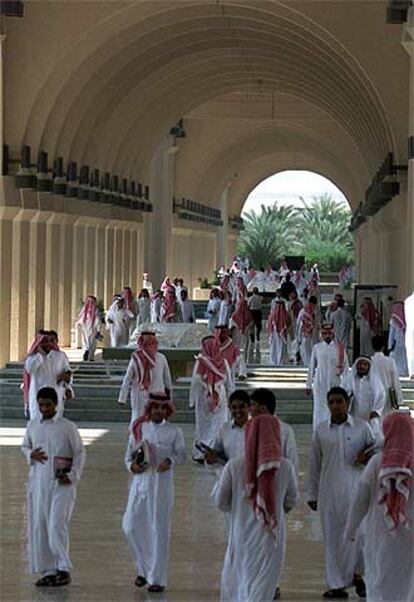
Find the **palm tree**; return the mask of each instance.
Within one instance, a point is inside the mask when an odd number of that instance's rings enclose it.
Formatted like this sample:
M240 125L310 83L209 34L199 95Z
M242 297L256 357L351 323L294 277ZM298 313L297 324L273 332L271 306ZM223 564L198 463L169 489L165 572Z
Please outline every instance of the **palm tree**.
M349 231L349 226L351 215L350 209L341 203L334 200L329 194L325 194L314 198L314 202L310 205L300 196L304 208L300 211L299 224L301 235L301 248L307 262L318 261L322 270L338 270L344 265L353 264L354 250L354 241L352 235Z
M262 205L260 214L252 211L244 215L244 229L241 233L238 241L237 250L241 256L249 257L252 265L257 268L270 264L275 265L279 263L286 254L295 254L298 220L297 212L293 206L278 206L276 201L273 206L269 207Z

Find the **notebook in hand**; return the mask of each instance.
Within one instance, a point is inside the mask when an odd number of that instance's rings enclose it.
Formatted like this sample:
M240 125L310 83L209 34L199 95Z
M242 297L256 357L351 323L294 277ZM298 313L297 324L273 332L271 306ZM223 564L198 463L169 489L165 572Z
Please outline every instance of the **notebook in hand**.
M142 467L147 467L150 463L150 452L148 443L144 440L140 442L138 449L133 452L131 456L132 462L137 464Z
M54 473L56 478L59 478L66 474L67 474L71 471L73 460L71 457L54 456L53 461Z

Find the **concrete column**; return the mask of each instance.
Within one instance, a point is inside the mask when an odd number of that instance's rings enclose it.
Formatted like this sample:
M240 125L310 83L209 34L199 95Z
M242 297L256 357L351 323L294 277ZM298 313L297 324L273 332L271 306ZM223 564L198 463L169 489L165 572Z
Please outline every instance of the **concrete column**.
M65 218L60 214L52 214L46 225L46 244L45 267L45 299L44 328L58 330L59 314L59 295L60 291L59 282L60 272L59 274L60 262L59 256L61 233L61 225Z
M95 259L94 264L95 268L94 275L94 287L95 295L98 300L104 298L105 265L105 229L104 222L97 224L95 236Z
M116 226L114 234L114 261L113 284L113 290L111 295L117 292L120 292L123 284L123 271L122 267L123 263L123 239L124 231L121 226Z
M80 304L84 297L84 267L85 241L84 224L81 217L75 223L73 228L72 275L72 301L71 305L72 307L71 316L76 316L80 309Z
M0 308L0 323L2 326L0 336L0 366L4 366L10 359L10 330L11 308L11 287L12 265L12 248L13 226L13 220L19 210L17 207L7 207L1 206L0 209Z
M59 302L58 329L60 346L70 346L71 340L71 331L75 316L72 312L72 277L73 270L72 266L73 256L73 226L75 218L69 215L65 214L62 218L60 229L59 254Z
M3 74L3 63L5 59L3 58L5 51L5 45L6 35L3 30L4 22L4 18L0 18L0 176L3 175L3 144L5 143L4 136L4 98L3 100L5 85Z
M122 276L122 286L132 286L131 279L130 269L131 255L131 233L130 229L125 227L124 229L123 244L123 262L122 269L123 267Z
M218 268L223 265L227 267L230 265L228 253L229 249L228 239L229 235L228 215L228 202L229 192L232 182L229 182L226 186L222 194L220 205L223 223L222 227L218 229L217 244L217 250L216 267Z
M405 290L402 291L404 295L411 293L414 289L414 7L411 7L408 12L407 21L404 26L402 37L402 44L409 56L409 105L408 128L408 146L409 150L408 155L407 192L407 247L407 280Z
M84 276L83 299L89 294L95 294L95 287L94 289L95 281L95 248L96 220L88 219L84 229L85 240L84 265Z
M154 218L150 220L148 262L150 277L154 287L159 287L167 272L167 258L171 256L172 250L173 203L175 168L175 155L177 150L172 137L167 136L161 143L152 159L151 166L151 173L150 192L154 207Z
M23 209L18 212L13 221L11 291L12 304L11 302L10 360L16 361L25 356L28 346L28 326L29 304L29 277L30 267L29 263L30 249L28 242L30 239L30 222L37 210L29 210Z
M104 272L105 276L104 281L104 287L103 298L105 307L108 307L112 298L114 287L114 244L115 232L113 222L109 222L105 229L105 261Z
M30 224L29 249L29 256L28 260L29 270L28 293L28 317L27 332L29 344L39 329L44 327L45 307L45 274L46 252L46 224L52 213L39 211L33 217ZM68 277L71 278L71 273Z

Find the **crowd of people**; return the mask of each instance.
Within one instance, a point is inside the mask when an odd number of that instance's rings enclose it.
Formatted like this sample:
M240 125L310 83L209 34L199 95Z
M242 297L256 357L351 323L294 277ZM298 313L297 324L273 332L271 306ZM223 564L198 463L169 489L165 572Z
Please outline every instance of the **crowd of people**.
M388 339L383 336L369 300L365 299L359 317L370 325L369 354L360 356L349 366L349 321L342 297L338 295L324 316L320 305L317 265L312 268L310 281L302 270L292 276L283 264L267 321L271 361L275 365L301 360L308 368L306 391L313 396L313 430L305 495L310 511L319 512L325 548L326 599L347 599L349 587L371 602L414 600L414 491L414 421L407 410L400 407L403 401L395 346L393 359L384 352L397 333L390 330ZM268 389L244 390L236 384L246 378L250 345L260 342L262 322L262 297L256 284L250 292L238 264L222 275L221 286L213 290L207 308L209 335L203 337L194 365L189 396L190 407L195 409L195 426L191 452L193 462L217 477L210 502L225 514L227 547L221 578L222 601L263 602L280 597L279 584L284 568L287 533L284 516L299 502L298 456L293 428L277 417L275 393ZM174 466L186 460L186 447L181 429L169 420L174 412L173 385L167 358L159 352L156 334L149 329L153 301L150 284L135 302L128 286L114 301L106 315L114 346L125 343L137 328L137 344L129 362L118 396L119 404L131 403L131 419L124 463L131 478L122 528L135 565L135 585L157 594L167 587L171 523L174 498ZM55 587L70 584L72 568L69 556L69 524L85 459L82 442L75 424L63 417L65 401L75 396L68 357L59 349L57 332L40 330L26 358L23 385L26 412L31 416L22 447L29 463L28 530L31 572L41 573L38 587ZM95 297L88 297L76 321L82 326L85 358L90 360L102 321ZM182 282L164 279L159 319L175 322L187 312L178 306L177 295L185 304L188 294ZM391 316L395 330L406 323L399 305ZM302 293L295 287L303 279ZM131 320L120 319L118 311Z

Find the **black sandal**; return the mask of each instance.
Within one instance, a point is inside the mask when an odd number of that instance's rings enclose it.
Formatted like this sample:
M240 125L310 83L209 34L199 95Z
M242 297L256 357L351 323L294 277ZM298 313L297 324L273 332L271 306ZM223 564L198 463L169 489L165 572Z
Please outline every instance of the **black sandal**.
M38 587L51 587L55 586L56 576L57 575L46 575L38 580L35 584Z
M346 590L342 588L337 588L339 589L334 589L328 590L323 594L323 598L328 599L348 599L349 595L346 591Z
M354 576L353 584L355 587L356 594L357 594L359 598L366 598L366 588L365 583L362 577L358 576L356 576L355 578Z
M138 575L135 580L134 585L135 583L135 586L139 587L139 588L144 586L148 583L147 582L144 576Z
M148 592L155 593L161 593L163 592L165 588L164 586L157 585L153 584L155 585L149 585L147 589Z
M54 586L57 587L69 585L71 582L71 576L69 572L65 571L58 571L58 572L55 579Z

